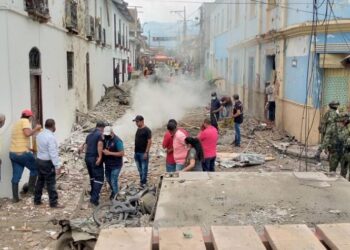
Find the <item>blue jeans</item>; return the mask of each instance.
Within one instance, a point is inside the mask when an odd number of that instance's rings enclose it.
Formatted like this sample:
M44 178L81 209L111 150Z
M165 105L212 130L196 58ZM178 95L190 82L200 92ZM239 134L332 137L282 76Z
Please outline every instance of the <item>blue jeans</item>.
M236 146L240 146L241 141L240 126L242 124L238 123L234 123L235 133L235 138L234 142Z
M202 164L203 171L214 172L215 172L215 163L216 157L210 157L212 158L208 158L204 159L203 163Z
M108 182L110 186L112 191L110 197L110 198L114 198L114 197L118 192L118 181L119 175L121 171L121 167L113 167L105 166L105 174L107 181Z
M144 159L144 153L135 153L134 158L135 162L139 172L140 178L140 184L142 185L147 184L148 167L149 161L149 154L147 158L148 159Z
M36 176L38 175L38 171L33 153L29 152L21 153L16 153L10 152L9 155L12 164L13 170L13 174L12 181L10 181L14 184L18 184L20 182L25 166L30 172L30 176Z
M184 164L180 164L176 163L176 171L180 171L184 169Z
M170 173L171 172L175 172L176 170L176 164L172 164L166 163L166 172Z

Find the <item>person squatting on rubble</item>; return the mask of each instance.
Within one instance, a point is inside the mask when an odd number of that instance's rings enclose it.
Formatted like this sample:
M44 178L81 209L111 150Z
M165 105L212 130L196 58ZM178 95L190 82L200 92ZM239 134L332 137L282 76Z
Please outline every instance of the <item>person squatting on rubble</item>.
M38 169L38 179L35 187L34 202L35 205L41 205L42 203L41 199L44 186L46 185L49 198L49 203L51 208L63 208L63 206L58 204L58 195L56 189L56 173L59 174L61 170L61 162L59 157L59 153L58 144L54 134L56 127L54 119L47 119L45 123L45 129L37 135L36 139L38 150L37 157L36 161Z
M236 94L234 96L233 94L234 104L233 115L234 121L235 137L233 143L236 147L240 147L241 141L240 125L243 123L243 105L241 101L239 100L239 96L240 95Z
M163 149L165 149L167 154L166 159L166 172L175 172L176 170L176 163L174 158L173 141L173 137L170 132L171 131L167 130L164 135L163 140L163 144L162 142ZM176 120L172 119L171 118L168 122L168 124L173 124L174 127L177 127L177 123ZM178 128L187 136L189 135L187 131L185 129L181 128Z
M0 113L0 128L2 128L4 126L6 118L4 114ZM2 140L1 135L0 137L0 150L1 152ZM1 170L2 161L0 157L0 159L0 172Z
M13 202L19 202L19 198L18 187L25 167L29 169L30 173L28 184L28 193L34 193L35 185L37 178L38 172L36 164L34 155L31 148L30 137L37 133L41 129L41 125L37 124L33 130L31 124L33 116L33 112L30 110L23 110L21 116L21 118L13 125L11 139L10 149L9 156L12 164L13 170L12 184Z
M204 160L204 156L202 147L200 142L198 138L188 137L185 138L185 143L188 150L187 153L183 171L185 172L188 171L203 171L202 164Z
M121 169L123 165L123 161L124 151L123 141L116 135L111 126L105 127L103 132L104 136L103 159L105 166L105 176L110 187L111 191L110 199L113 199L118 192L118 180Z
M204 159L202 165L203 171L207 171L214 172L215 170L216 150L218 138L218 132L216 128L212 126L209 119L205 119L202 125L201 131L199 133L197 137L201 143L204 153Z
M223 118L227 118L231 116L232 114L233 108L233 104L232 100L230 96L224 96L220 99L221 107L221 115Z
M217 96L216 92L212 92L211 95L210 115L211 125L215 127L218 131L218 122L220 117L220 113L221 109L222 109L221 104Z
M90 199L90 203L96 206L99 204L100 191L101 191L104 181L103 155L103 132L105 127L105 123L101 121L96 123L96 127L86 138L86 142L80 147L80 153L85 147L85 161L89 175L90 179L91 190L90 193L91 197Z
M168 123L167 128L169 132L173 138L173 152L174 158L176 165L176 171L180 171L183 170L185 162L188 149L186 148L185 139L187 136L186 132L182 130L177 128L177 123Z
M147 183L148 172L149 156L150 149L152 142L152 133L150 129L145 125L143 116L139 115L137 115L133 121L135 122L138 129L137 130L135 136L135 151L134 157L135 161L140 177L140 185L141 187L145 187Z
M338 112L339 102L333 101L332 101L328 104L329 108L326 112L321 119L320 125L319 125L318 129L321 136L320 141L320 146L317 151L314 157L318 161L320 161L320 156L323 150L322 146L327 129L330 124L337 116Z

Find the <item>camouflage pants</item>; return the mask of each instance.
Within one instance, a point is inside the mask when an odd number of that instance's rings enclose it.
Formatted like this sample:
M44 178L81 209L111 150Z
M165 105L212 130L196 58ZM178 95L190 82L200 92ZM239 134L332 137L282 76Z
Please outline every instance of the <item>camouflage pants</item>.
M328 171L332 172L336 172L337 166L338 168L339 163L341 163L342 155L342 154L335 152L329 152L329 164L330 170Z
M341 160L341 173L340 171L341 176L343 176L346 180L346 176L348 172L348 170L350 167L350 152L345 152ZM349 176L348 180L350 181L350 170L349 172Z

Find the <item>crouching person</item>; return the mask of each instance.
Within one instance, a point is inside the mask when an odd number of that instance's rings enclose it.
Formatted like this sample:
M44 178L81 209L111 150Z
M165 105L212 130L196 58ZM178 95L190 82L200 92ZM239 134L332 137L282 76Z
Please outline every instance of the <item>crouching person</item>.
M104 145L103 156L105 167L105 174L107 181L110 185L111 191L110 199L113 199L118 192L118 180L121 169L123 165L123 161L124 151L123 142L113 131L112 127L107 126L104 130Z
M60 163L58 144L56 139L54 136L54 132L56 131L55 122L52 118L45 121L45 129L39 133L36 139L38 149L37 160L36 159L38 170L38 179L35 187L34 204L37 205L42 205L41 198L43 189L46 183L49 199L49 203L51 208L63 208L63 206L58 204L58 195L56 189L56 172L59 173L61 169L61 161Z

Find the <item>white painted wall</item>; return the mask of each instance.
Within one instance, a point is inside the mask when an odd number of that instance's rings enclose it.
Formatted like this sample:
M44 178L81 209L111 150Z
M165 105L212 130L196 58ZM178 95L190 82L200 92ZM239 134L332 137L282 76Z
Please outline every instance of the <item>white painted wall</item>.
M41 54L41 59L43 98L43 119L54 118L57 124L56 136L60 142L69 136L72 125L75 120L75 108L86 112L87 108L86 86L86 53L89 53L90 63L90 83L92 94L92 103L96 104L104 93L103 83L107 86L113 86L113 57L120 59L127 59L130 53L114 48L114 41L113 12L121 16L110 0L109 2L110 18L110 25L108 26L104 1L97 1L98 11L102 6L102 23L107 35L107 46L103 47L85 39L84 30L85 22L79 22L80 35L69 35L64 28L65 11L64 6L64 1L49 0L51 21L46 24L41 24L29 18L24 10L23 0L13 0L9 2L5 0L0 0L0 29L2 33L0 37L0 84L1 88L0 95L0 112L6 115L6 124L0 131L0 137L2 141L0 151L0 156L3 162L1 171L0 190L0 197L11 196L11 186L12 168L8 154L12 124L19 119L21 111L31 106L30 97L29 51L34 47L38 48ZM67 81L66 51L74 51L74 85L73 89L68 90ZM89 12L93 11L94 5L89 7ZM25 174L22 179L22 183L27 180ZM124 17L120 18L128 25ZM78 20L85 19L81 15ZM97 15L101 16L99 10ZM86 7L82 4L81 8Z

